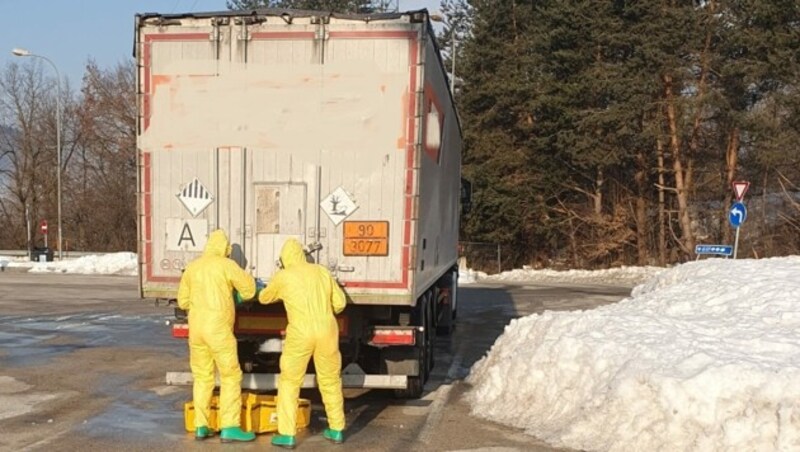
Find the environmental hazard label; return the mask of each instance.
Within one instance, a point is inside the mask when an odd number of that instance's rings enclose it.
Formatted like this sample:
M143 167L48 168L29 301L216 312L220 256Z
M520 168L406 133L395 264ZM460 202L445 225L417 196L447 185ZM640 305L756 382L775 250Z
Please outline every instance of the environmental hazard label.
M338 225L345 219L358 209L358 205L354 202L352 198L342 187L339 187L332 192L321 202L320 206L334 224L334 225Z

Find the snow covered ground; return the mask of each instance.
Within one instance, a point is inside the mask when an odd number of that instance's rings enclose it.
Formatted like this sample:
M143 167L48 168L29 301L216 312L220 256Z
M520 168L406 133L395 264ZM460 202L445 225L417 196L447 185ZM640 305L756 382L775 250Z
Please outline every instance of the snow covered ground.
M118 275L137 275L137 257L135 253L123 252L99 255L90 255L62 261L44 262L33 262L24 257L18 257L0 256L0 269L11 268L23 269L27 268L29 272L48 273L93 274Z
M459 284L468 284L478 282L521 282L584 283L637 283L663 270L659 267L623 267L613 269L592 271L578 270L561 271L545 270L518 269L494 275L489 275L469 269L460 272ZM98 255L91 255L75 258L67 258L62 262L32 262L26 257L0 256L0 269L9 268L27 269L32 272L133 275L137 275L137 257L135 253L121 252Z
M621 267L617 268L590 271L586 270L574 270L560 271L545 269L537 270L526 268L513 270L491 275L469 269L459 271L459 285L484 282L491 282L496 283L500 282L533 283L537 282L556 283L615 284L635 284L643 281L665 269L661 267Z
M626 451L677 450L783 451L800 450L800 256L755 260L710 259L687 263L661 272L634 289L630 299L584 312L548 312L511 321L486 356L474 365L467 380L472 386L468 397L475 415L519 428L554 445L576 449Z
M460 273L460 284L487 282L618 283L643 283L634 288L631 297L615 304L580 312L549 312L513 320L485 357L474 365L467 380L472 386L467 396L475 415L519 428L554 445L586 450L640 451L647 450L780 450L800 450L800 256L756 260L705 259L671 268L631 267L598 271L557 271L521 269L492 276L468 270ZM32 272L136 275L136 254L116 253L44 263L0 256L0 267L23 267Z

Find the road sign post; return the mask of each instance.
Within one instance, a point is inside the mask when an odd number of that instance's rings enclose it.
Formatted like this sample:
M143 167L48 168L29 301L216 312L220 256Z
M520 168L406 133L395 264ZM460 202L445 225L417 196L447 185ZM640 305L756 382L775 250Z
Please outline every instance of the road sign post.
M43 219L40 223L40 230L44 237L44 245L46 249L48 246L48 226L47 221Z
M736 259L737 255L740 230L741 226L746 219L747 215L747 210L745 205L741 202L734 203L729 211L728 218L731 225L736 229L733 253L733 258Z
M728 216L730 224L736 229L733 253L733 258L736 259L738 250L738 245L740 233L740 228L747 216L747 211L746 207L742 201L750 185L750 181L732 181L732 187L736 200L729 211L729 215Z

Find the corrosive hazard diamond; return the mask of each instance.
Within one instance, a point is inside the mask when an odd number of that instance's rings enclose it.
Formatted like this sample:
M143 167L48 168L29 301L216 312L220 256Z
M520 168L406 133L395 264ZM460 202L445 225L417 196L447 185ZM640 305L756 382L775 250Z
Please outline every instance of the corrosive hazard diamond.
M183 187L180 192L176 195L188 211L195 217L208 207L213 201L213 197L210 192L206 189L198 179L199 178L194 178L194 180Z

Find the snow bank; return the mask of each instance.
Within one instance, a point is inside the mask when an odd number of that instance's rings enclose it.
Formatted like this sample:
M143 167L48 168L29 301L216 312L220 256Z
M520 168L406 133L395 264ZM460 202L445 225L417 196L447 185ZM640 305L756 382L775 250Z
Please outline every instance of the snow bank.
M31 262L17 265L30 267L29 272L38 273L54 273L89 274L122 275L136 275L138 270L137 257L136 253L126 252L119 252L100 255L89 255L74 259L65 259L64 261L44 262ZM11 266L16 265L11 262Z
M475 415L520 428L557 446L588 450L642 451L649 450L800 450L800 256L758 260L712 259L688 263L663 272L633 290L631 299L585 312L549 312L513 320L486 356L473 366L467 381L474 386L467 395Z
M459 284L467 284L481 282L543 282L601 284L635 284L643 281L663 271L662 267L647 266L643 267L623 267L600 270L573 270L559 271L546 269L538 270L526 268L508 271L493 275L468 269L459 271Z

